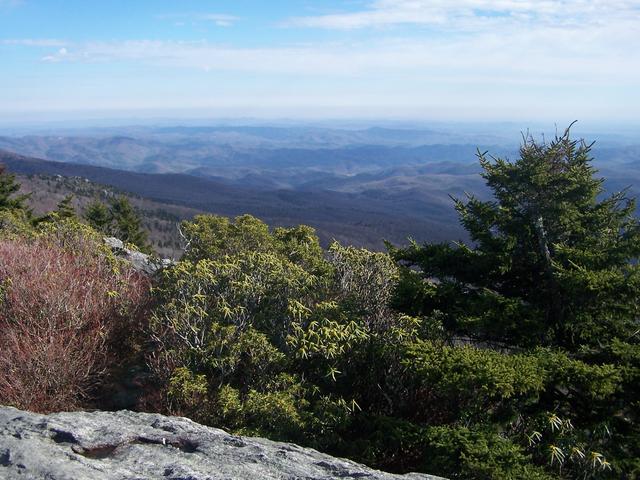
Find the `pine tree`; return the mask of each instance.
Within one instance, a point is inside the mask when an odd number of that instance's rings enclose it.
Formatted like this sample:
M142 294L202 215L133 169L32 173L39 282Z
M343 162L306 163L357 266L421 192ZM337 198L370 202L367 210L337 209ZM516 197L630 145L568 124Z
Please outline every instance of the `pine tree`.
M26 210L25 201L29 198L29 194L23 195L16 195L20 188L20 185L15 180L15 176L7 172L5 165L0 165L0 210Z
M425 280L438 280L425 284L415 283L407 289L429 285L429 292L416 293L422 300L419 307L413 304L414 313L431 314L438 311L444 314L445 325L452 333L504 344L525 346L540 345L559 346L576 352L581 347L601 347L615 338L625 338L638 328L636 317L640 304L640 273L633 261L640 253L640 224L634 216L635 204L623 191L600 200L603 193L602 179L596 178L590 155L591 145L571 140L567 131L547 145L527 137L520 150L520 158L514 162L478 153L484 177L494 196L494 200L482 201L471 195L466 200L455 199L455 206L473 244L430 244L392 250L397 259L420 269Z
M85 210L84 215L85 220L89 223L90 226L106 235L110 235L112 234L110 226L112 221L111 214L108 207L102 202L96 199L89 204L88 204Z
M59 202L55 211L54 212L57 216L58 219L64 219L77 218L76 212L74 207L72 203L74 196L73 194L70 194L66 196Z
M571 419L575 445L591 445L591 449L606 451L613 468L610 478L636 478L640 473L640 388L640 323L637 316L640 309L640 223L635 215L635 202L622 191L605 197L602 180L591 164L591 145L569 139L569 129L548 144L526 137L515 162L478 153L484 176L494 198L485 202L473 196L455 200L455 207L473 243L411 245L401 249L390 247L392 255L405 266L397 305L407 312L442 322L450 340L465 339L482 348L493 347L507 363L515 358L514 351L541 356L543 367L564 369L576 360L580 368L569 368L534 402L520 408L520 419L551 418L557 414ZM605 378L617 386L602 398L594 392ZM592 472L566 469L567 478L587 478ZM600 453L592 451L589 465L597 468ZM598 380L598 369L609 372ZM574 388L567 382L578 382Z
M116 236L123 241L133 244L143 251L149 251L147 232L142 229L142 223L140 218L127 198L123 196L119 196L110 203L110 213L113 220L113 226Z

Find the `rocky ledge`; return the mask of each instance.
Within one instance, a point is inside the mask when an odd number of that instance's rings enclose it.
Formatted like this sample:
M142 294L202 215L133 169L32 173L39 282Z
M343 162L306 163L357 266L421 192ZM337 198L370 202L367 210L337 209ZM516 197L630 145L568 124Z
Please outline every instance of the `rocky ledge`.
M106 245L111 248L111 249L115 255L131 263L132 267L136 270L151 276L160 270L173 264L174 260L156 258L138 251L127 248L124 242L114 237L104 237L103 240Z
M438 477L421 474L394 475L370 469L354 462L329 456L308 448L256 438L237 437L218 429L206 427L184 418L126 411L112 412L68 412L44 415L25 412L9 407L0 407L0 479L96 480L109 479L172 479L176 480L233 479L261 480L276 479L348 479L353 478L373 480L412 479L434 480Z

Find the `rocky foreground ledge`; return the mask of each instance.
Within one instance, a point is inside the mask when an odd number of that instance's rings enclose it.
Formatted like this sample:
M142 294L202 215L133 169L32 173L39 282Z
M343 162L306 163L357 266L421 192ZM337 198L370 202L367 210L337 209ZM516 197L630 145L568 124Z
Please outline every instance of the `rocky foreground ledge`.
M297 445L231 435L222 430L203 426L184 418L126 411L114 412L70 412L42 415L22 411L9 407L0 407L0 479L96 480L117 479L229 480L234 479L260 480L279 479L361 479L376 480L413 479L434 480L438 477L421 474L394 475L370 469L354 462L329 456Z

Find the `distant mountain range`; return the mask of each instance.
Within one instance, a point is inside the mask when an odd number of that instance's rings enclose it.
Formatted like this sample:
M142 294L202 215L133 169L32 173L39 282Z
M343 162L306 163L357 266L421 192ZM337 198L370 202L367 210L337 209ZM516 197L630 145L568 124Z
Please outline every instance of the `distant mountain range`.
M466 238L454 211L450 195L460 197L470 193L483 197L487 194L476 157L478 150L502 157L518 158L517 138L508 141L499 135L454 134L426 129L395 129L391 128L337 129L313 127L225 126L166 126L162 127L126 127L50 132L20 136L0 136L0 159L16 172L78 176L123 190L152 200L230 216L251 213L274 225L308 224L316 227L325 243L335 238L347 243L383 249L383 239L403 244L409 236L419 241L446 241ZM630 194L640 193L640 143L608 135L594 147L595 164L607 179L606 186L610 191L630 187Z
M298 173L302 170L328 172L339 174L355 174L379 168L390 168L395 166L416 165L444 160L452 162L473 162L477 147L473 144L396 145L384 141L384 136L380 140L381 144L362 144L359 138L350 138L353 143L335 142L267 141L257 142L255 138L247 135L221 136L217 133L210 136L197 134L189 136L166 133L142 137L118 136L98 137L76 136L44 136L0 137L0 149L38 158L150 173L183 173L211 177L238 178L249 174L262 173ZM515 149L498 146L483 147L497 154L511 153Z

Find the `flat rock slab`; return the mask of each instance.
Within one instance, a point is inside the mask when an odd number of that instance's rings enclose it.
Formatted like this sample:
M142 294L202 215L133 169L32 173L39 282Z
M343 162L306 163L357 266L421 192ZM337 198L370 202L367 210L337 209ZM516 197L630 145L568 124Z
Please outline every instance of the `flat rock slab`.
M67 412L45 415L21 411L10 407L0 407L0 479L94 480L117 479L229 480L234 479L260 480L327 479L361 479L374 480L411 479L435 480L439 477L420 474L394 475L370 469L354 462L329 456L297 445L270 441L265 439L233 436L222 430L203 426L184 418L126 411L112 412Z

